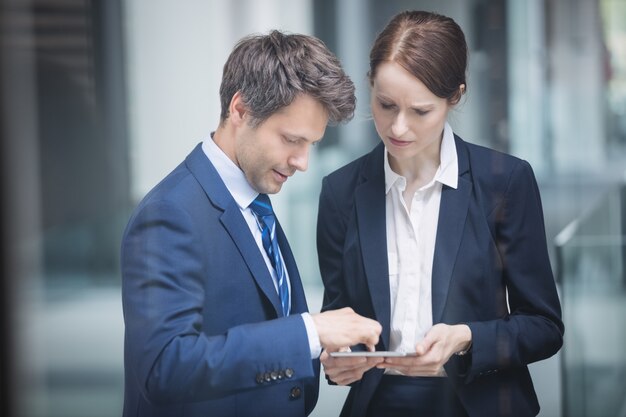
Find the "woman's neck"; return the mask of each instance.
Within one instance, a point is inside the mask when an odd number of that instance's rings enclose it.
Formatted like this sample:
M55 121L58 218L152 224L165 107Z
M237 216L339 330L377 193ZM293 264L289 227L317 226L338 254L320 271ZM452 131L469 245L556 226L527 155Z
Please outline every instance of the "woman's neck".
M406 179L406 186L403 195L406 205L410 210L410 204L416 191L431 182L435 175L440 165L440 144L429 149L427 149L410 159L398 160L389 154L389 163L392 170Z

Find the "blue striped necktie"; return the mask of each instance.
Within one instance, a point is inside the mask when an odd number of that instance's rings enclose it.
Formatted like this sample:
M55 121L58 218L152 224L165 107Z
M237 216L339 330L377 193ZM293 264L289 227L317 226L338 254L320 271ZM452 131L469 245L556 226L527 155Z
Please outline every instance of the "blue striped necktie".
M284 266L280 256L276 234L276 220L269 197L265 194L259 194L258 197L249 205L256 217L258 225L262 233L262 242L265 250L276 273L278 284L278 293L281 301L283 316L289 316L289 291Z

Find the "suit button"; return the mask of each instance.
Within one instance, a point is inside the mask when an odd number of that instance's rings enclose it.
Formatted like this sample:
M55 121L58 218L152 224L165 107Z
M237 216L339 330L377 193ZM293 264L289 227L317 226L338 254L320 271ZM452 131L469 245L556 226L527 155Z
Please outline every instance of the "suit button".
M256 376L256 381L258 384L262 384L264 381L264 377L262 373L258 373Z
M271 381L271 377L269 372L266 372L264 375L264 379L266 382L270 382Z
M282 370L281 369L278 373L277 378L278 376L278 380L282 380L284 377L284 371Z
M278 373L276 371L272 371L270 374L270 376L272 380L272 381L276 381L278 378Z
M285 371L285 376L288 378L292 378L294 374L294 372L291 368L287 368Z
M299 399L302 393L300 387L296 386L297 387L293 387L290 392L290 399Z

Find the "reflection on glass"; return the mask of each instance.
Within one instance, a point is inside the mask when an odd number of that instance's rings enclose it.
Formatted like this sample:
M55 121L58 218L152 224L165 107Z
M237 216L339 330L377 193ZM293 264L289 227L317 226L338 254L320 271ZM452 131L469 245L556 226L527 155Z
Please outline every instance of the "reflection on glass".
M626 186L607 194L588 215L573 222L560 233L556 238L559 276L562 291L563 319L567 324L563 355L564 415L575 417L594 416L622 416L626 410L626 358L623 353L626 345L626 327L623 322L626 315L626 277L624 269L624 256L626 252L626 241L624 220L626 195Z

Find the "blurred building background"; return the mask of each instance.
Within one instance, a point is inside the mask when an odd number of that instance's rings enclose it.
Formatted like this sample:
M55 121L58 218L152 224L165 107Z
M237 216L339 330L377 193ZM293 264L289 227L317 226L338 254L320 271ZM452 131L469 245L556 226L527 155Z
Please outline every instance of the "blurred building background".
M123 397L123 324L120 295L119 242L130 212L138 200L217 126L219 115L218 91L222 66L234 43L245 34L274 28L317 35L337 54L357 86L358 108L353 123L328 130L325 139L312 155L309 171L292 178L274 201L297 258L312 311L319 311L322 291L315 249L315 224L320 180L325 174L374 147L378 140L369 116L367 73L369 48L375 36L393 14L408 8L436 11L453 17L464 29L470 48L469 93L450 121L455 131L468 141L499 149L528 160L534 167L542 193L549 244L564 311L565 344L558 356L531 366L544 416L626 416L626 275L624 271L626 251L626 0L189 0L0 0L0 163L1 174L0 235L2 239L0 262L0 415L36 417L120 416ZM323 384L315 417L337 416L348 389Z

